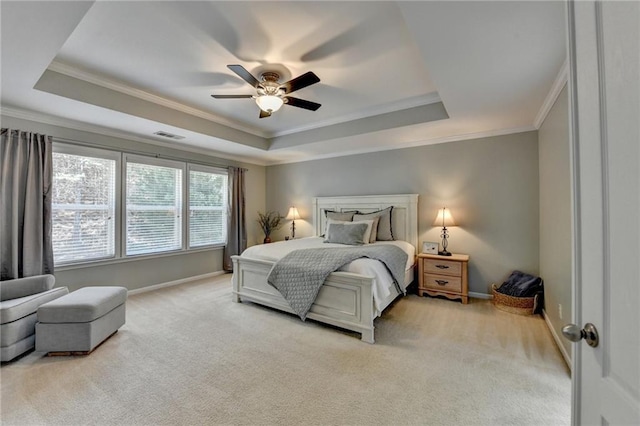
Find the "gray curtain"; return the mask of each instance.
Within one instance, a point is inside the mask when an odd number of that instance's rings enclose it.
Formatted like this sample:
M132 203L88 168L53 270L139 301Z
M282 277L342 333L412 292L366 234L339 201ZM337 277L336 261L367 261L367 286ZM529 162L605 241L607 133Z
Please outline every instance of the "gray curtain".
M0 136L0 280L12 279L43 274L53 274L54 268L53 260L51 207L52 199L51 187L52 181L52 137L18 130L1 128Z
M241 254L247 248L247 238L245 214L245 177L246 169L233 167L229 167L228 174L228 187L229 192L228 199L228 215L227 230L228 234L227 243L224 250L223 266L225 271L232 272L234 267L230 256Z

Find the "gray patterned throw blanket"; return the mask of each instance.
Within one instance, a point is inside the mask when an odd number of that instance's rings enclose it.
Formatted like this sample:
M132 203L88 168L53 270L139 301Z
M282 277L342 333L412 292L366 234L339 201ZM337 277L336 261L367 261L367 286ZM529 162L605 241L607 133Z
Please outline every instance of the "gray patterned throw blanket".
M343 266L359 258L368 258L380 261L385 265L391 274L399 293L405 292L400 285L404 280L404 274L408 256L401 248L391 245L380 245L378 246L331 248L319 248L295 250L286 255L273 266L268 277L268 283L279 291L288 302L291 308L304 320L322 285L329 274L339 269Z

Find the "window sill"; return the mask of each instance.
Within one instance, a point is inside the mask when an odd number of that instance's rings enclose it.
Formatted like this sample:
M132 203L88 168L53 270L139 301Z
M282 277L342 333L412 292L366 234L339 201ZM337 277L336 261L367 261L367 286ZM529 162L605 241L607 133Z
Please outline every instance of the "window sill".
M55 271L63 271L87 268L97 267L116 264L141 261L151 259L178 256L210 251L216 251L224 249L224 245L216 245L195 249L176 251L146 255L139 255L120 258L116 258L92 261L80 263L73 263L55 266Z

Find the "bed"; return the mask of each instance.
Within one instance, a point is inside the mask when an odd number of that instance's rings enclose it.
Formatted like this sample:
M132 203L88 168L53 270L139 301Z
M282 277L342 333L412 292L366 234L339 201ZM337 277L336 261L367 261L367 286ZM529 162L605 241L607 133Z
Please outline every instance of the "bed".
M390 287L387 282L382 288L376 286L381 281L374 271L375 267L362 267L359 259L342 270L331 273L322 286L315 301L307 315L310 319L360 333L362 341L374 344L374 319L401 294L396 291L387 291ZM400 194L402 195L319 197L313 199L313 220L317 236L322 234L326 225L325 211L344 211L357 210L363 213L371 212L393 206L392 222L394 239L407 250L412 253L406 269L404 282L399 283L404 290L414 279L415 250L418 242L417 227L417 194ZM317 237L300 239L269 244L265 247L250 248L241 255L232 257L234 265L233 284L233 302L249 301L287 312L294 313L287 302L277 290L267 283L267 277L277 258L287 251L318 244L321 239ZM368 262L379 262L367 259Z

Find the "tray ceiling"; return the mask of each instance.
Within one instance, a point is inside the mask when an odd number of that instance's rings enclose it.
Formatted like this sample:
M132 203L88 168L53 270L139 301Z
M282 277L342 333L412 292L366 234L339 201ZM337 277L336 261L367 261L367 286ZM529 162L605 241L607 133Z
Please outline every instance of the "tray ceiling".
M191 2L173 1L61 2L2 2L2 114L45 117L61 124L226 155L238 156L248 161L268 164L446 141L487 134L497 134L534 129L536 119L565 62L563 2ZM211 94L254 94L253 88L228 69L227 64L241 64L257 77L264 71L276 70L284 81L312 70L322 81L296 92L295 96L323 104L317 112L286 106L269 118L259 120L257 104L251 99L220 100L211 98ZM169 141L153 134L159 130L186 137L179 141ZM19 30L26 21L43 30L26 34Z

